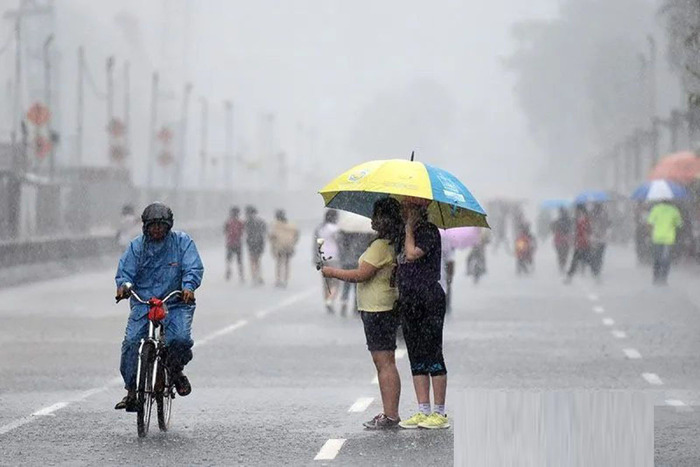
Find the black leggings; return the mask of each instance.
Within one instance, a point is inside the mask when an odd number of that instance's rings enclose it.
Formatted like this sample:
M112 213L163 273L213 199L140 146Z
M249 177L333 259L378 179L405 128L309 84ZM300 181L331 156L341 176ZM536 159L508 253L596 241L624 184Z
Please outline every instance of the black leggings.
M439 376L447 373L443 355L443 328L446 309L446 298L443 290L439 283L435 283L424 290L403 292L399 299L398 306L402 319L402 329L407 348L411 369L413 375L424 375Z

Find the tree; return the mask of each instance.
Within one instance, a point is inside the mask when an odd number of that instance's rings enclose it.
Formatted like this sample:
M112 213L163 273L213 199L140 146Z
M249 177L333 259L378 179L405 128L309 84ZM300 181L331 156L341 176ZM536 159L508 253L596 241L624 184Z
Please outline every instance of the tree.
M513 27L512 34L519 47L507 60L508 67L516 76L515 94L535 136L553 160L552 170L568 170L573 177L579 168L572 161L583 161L610 147L637 126L649 124L651 118L648 101L647 61L642 53L647 47L647 33L651 30L655 10L650 0L568 0L562 7L559 17L552 20L523 22Z

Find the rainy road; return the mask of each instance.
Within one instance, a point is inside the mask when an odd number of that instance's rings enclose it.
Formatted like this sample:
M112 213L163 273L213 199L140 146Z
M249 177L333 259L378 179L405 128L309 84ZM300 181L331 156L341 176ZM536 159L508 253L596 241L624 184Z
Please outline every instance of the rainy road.
M146 440L137 440L134 417L111 409L122 394L118 373L119 350L127 310L125 305L113 305L112 269L0 290L0 464L85 465L91 464L214 465L273 465L452 464L452 431L366 432L360 424L380 411L378 390L359 320L327 315L322 308L320 282L305 254L305 242L295 260L293 281L286 291L267 286L255 289L224 281L220 249L203 248L206 274L194 322L195 360L187 367L194 393L176 400L171 432L164 434L152 432ZM453 312L446 322L445 349L451 392L459 388L610 389L639 389L651 391L657 404L668 409L657 413L656 440L657 465L698 465L700 451L693 442L700 430L700 417L692 407L700 402L700 319L700 296L693 271L672 272L670 288L651 288L648 270L635 270L631 253L614 249L604 284L596 286L590 278L578 279L570 286L562 285L549 252L539 254L537 272L531 277L516 278L512 259L503 253L491 257L489 274L477 288L468 282L459 262ZM408 418L415 406L407 359L400 351L399 367L404 382L401 415ZM325 444L331 460L314 460ZM265 272L269 283L273 272L268 262Z

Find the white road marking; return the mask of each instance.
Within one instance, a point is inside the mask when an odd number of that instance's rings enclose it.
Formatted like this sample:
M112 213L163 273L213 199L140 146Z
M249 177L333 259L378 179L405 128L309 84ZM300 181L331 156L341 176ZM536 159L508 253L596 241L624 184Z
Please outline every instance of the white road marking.
M656 385L664 385L663 381L659 378L659 376L654 373L643 373L642 376L649 384Z
M605 310L604 309L602 306L595 306L594 308L593 306L593 311L598 314L600 314L604 313Z
M588 295L588 299L591 301L597 301L599 300L599 296L597 294L591 293Z
M348 412L364 412L371 404L374 400L374 397L362 397L357 399L353 405L348 409Z
M613 326L615 323L613 319L609 318L604 318L602 321L603 325L608 326Z
M54 415L52 413L65 407L70 403L66 402L59 402L44 408L32 413L32 416L43 416Z
M614 337L619 339L623 339L627 338L627 334L623 331L617 330L612 330L611 332Z
M670 406L677 407L686 407L686 405L683 401L679 400L675 400L669 399L670 400L666 400L665 403Z
M84 400L96 394L106 391L111 388L122 384L122 377L117 377L112 379L104 386L90 389L83 392L68 401L56 403L40 409L25 417L13 421L7 424L0 426L0 436L31 422L42 416L53 415L53 413L68 406L70 404ZM286 307L304 299L317 291L314 287L303 292L294 295L271 307L258 311L256 315L265 312L263 316ZM201 339L194 346L199 347L208 343L214 339L230 333L248 324L247 320L240 320Z
M248 324L248 320L240 320L232 324L213 333L206 337L198 340L193 347L199 347L206 344L212 340L230 333Z
M398 348L395 352L395 359L400 359L404 358L407 354L407 350L402 348Z
M641 355L636 349L632 348L624 348L623 351L627 357L627 358L632 359L641 359L642 357Z
M370 383L374 385L378 385L379 384L378 381L378 375L375 375Z
M337 455L347 439L329 439L322 447L314 459L315 460L333 460Z

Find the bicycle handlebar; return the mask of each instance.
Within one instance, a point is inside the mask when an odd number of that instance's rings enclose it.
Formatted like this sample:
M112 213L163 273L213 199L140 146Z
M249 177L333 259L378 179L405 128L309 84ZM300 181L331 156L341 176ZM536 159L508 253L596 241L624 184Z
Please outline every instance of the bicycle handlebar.
M146 305L150 305L150 300L144 300L132 289L133 285L129 283L125 283L128 293L127 297L115 297L117 302L117 303L123 299L128 297L128 296L132 296L139 302ZM182 295L182 290L175 290L170 292L166 297L162 299L162 302L165 303L173 297L177 295Z

